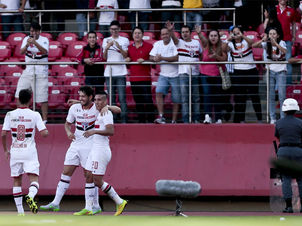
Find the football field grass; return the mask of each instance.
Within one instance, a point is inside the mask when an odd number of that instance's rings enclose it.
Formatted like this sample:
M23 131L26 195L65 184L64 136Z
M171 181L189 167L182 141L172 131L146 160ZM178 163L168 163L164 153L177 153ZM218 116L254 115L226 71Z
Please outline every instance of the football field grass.
M302 226L302 216L194 216L186 218L185 217L165 216L120 216L118 217L97 215L99 216L83 216L79 217L70 215L54 215L41 214L37 215L29 215L21 217L10 215L0 215L0 225L16 225L20 226L33 225L53 225L86 226L94 225L113 226L280 226Z

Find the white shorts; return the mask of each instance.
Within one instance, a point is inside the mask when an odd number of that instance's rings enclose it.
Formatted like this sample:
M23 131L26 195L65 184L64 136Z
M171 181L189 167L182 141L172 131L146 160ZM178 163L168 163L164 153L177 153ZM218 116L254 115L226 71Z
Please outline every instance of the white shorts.
M77 166L81 165L84 169L85 168L89 153L91 152L92 143L91 141L93 140L90 140L86 142L72 142L69 148L66 153L65 158L64 165L70 165Z
M11 177L17 177L25 173L36 174L34 175L39 175L39 167L40 165L38 160L37 159L31 160L22 161L20 160L12 160L11 158L10 163L11 173Z
M36 84L36 101L37 103L41 103L48 102L48 77L44 75L37 75ZM34 90L33 86L34 88L33 76L23 73L20 78L19 78L15 95L16 99L17 97L18 99L20 90L25 89L29 89Z
M111 159L111 151L109 146L97 146L99 147L94 146L93 147L89 155L85 169L92 172L92 174L97 175L105 175L106 169Z

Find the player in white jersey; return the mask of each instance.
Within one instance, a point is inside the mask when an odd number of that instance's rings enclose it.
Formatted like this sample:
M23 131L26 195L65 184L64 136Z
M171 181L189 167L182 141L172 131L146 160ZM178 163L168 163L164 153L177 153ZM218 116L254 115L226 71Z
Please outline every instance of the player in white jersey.
M69 187L71 177L78 166L85 168L86 163L92 144L92 138L85 138L83 135L85 131L93 130L97 116L99 112L92 101L93 97L93 88L86 86L84 86L79 89L79 103L73 104L70 108L66 119L65 130L68 138L72 141L65 157L63 172L61 176L61 179L58 184L55 197L53 201L47 205L39 207L42 210L59 211L60 209L59 205L66 191ZM95 196L93 211L94 214L101 212L98 199L98 187L94 187L92 176L91 174L87 174L87 172L84 168L84 175L86 179L85 190L86 207L80 211L73 214L76 215L87 215L87 197L88 191L94 191L94 198ZM120 113L120 108L112 106L110 106L103 110L111 110L115 113ZM74 122L75 124L75 131L74 133L70 130Z
M22 201L22 175L27 172L30 182L29 193L25 197L26 202L33 213L37 213L38 209L36 203L34 202L34 198L38 191L39 187L38 179L39 175L39 164L37 151L34 136L35 138L35 126L44 138L48 135L48 131L39 113L29 109L32 94L30 90L20 90L19 97L20 106L15 110L8 112L5 117L2 129L2 143L5 155L7 160L10 159L11 177L13 177L13 194L18 213L18 215L24 216L24 211ZM12 142L10 150L7 147L7 136L8 132L11 132Z
M89 155L86 165L85 169L91 173L92 173L94 184L100 188L116 203L116 210L115 217L121 214L127 204L126 200L121 199L112 186L110 186L107 182L103 181L103 177L105 174L107 166L111 159L111 152L109 144L109 136L112 136L114 133L113 118L112 112L107 112L109 113L103 115L99 114L96 120L95 125L95 129L87 131L82 135L86 138L92 138L92 149ZM97 110L101 112L103 108L107 106L107 93L102 92L95 95L95 103ZM93 191L89 191L88 199L87 203L88 203L87 209L91 215L93 212Z

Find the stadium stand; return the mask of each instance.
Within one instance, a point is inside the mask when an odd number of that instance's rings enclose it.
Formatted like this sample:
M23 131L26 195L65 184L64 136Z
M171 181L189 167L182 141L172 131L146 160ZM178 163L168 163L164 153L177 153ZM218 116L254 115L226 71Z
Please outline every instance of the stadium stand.
M65 55L67 57L71 59L69 60L75 61L77 56L78 56L78 54L82 51L83 47L87 45L87 43L83 41L75 41L71 43L70 43L67 48Z
M53 37L51 33L45 32L41 32L40 35L49 39L49 41L52 41L53 39Z
M26 38L26 34L22 33L13 33L11 34L7 37L6 41L10 43L10 44L14 49L17 45L21 45L24 38L25 36Z
M79 40L78 39L78 35L74 33L70 32L65 32L67 33L62 33L58 35L57 41L59 41L62 45L64 49L66 49L68 45L69 45L75 41Z
M59 59L63 56L63 51L62 44L60 42L56 41L51 41L50 40L49 45L48 60L51 61L55 61Z
M11 57L11 47L9 42L4 41L0 41L0 61L3 61Z

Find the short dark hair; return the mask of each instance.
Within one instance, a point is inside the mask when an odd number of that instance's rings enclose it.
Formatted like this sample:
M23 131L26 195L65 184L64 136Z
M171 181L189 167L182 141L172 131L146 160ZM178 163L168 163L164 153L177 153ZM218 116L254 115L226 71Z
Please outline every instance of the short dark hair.
M39 30L40 32L41 28L41 25L40 24L36 22L32 22L30 26L30 28L33 28L35 30Z
M94 31L89 31L87 34L87 38L89 35L90 34L94 34L97 38L97 33Z
M81 88L80 86L79 92L83 92L84 93L89 97L89 96L93 96L94 95L94 91L93 91L92 87L88 86L82 86Z
M296 110L292 110L284 112L288 115L294 115L296 112Z
M98 91L94 94L97 95L105 95L107 98L108 94L106 91Z
M132 35L136 29L140 30L143 34L144 32L143 28L139 27L141 26L137 26L133 28L132 31Z
M28 89L22 89L21 91L20 89L19 96L19 102L22 104L28 104L30 102L32 95L32 91Z
M184 25L181 27L181 31L184 27L185 28L189 29L190 33L192 32L191 26L190 28L188 25Z
M120 27L120 25L119 21L115 20L113 20L110 24L109 28L110 27L112 26L116 26Z

